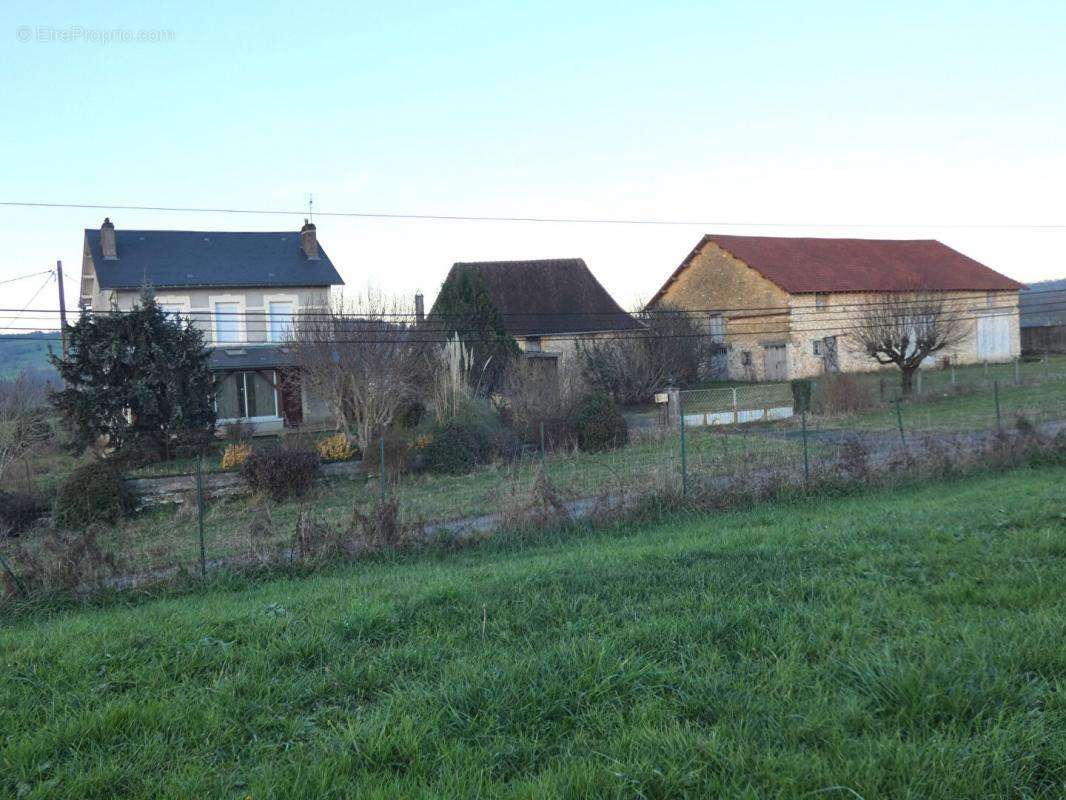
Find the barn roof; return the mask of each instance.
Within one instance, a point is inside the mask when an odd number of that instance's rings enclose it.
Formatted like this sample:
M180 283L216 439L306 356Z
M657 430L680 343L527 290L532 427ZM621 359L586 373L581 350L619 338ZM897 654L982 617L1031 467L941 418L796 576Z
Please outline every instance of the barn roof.
M580 258L478 262L456 262L445 280L445 284L462 271L471 270L482 276L492 301L503 316L506 327L512 335L529 336L632 330L639 327L638 323L617 304Z
M789 293L860 291L884 292L925 290L942 291L1020 290L1024 286L936 240L897 240L740 236L709 234L704 236L652 299L652 303L660 299L669 285L690 265L706 244L713 243L740 260Z

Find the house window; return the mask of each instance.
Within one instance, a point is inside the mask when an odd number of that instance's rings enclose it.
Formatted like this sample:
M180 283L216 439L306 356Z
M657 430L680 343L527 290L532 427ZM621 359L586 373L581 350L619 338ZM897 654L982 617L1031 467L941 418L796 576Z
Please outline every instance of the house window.
M817 339L812 341L813 355L817 356L821 356L823 354L822 347L822 341Z
M712 313L709 318L709 326L708 326L711 342L713 344L720 345L725 343L725 324L723 316L718 313Z
M828 306L829 293L820 292L815 294L815 307L819 310L823 310Z
M281 342L291 338L293 325L294 304L288 301L280 302L271 301L269 305L269 341L274 342Z
M278 405L276 388L276 373L270 371L263 373L248 371L228 373L216 390L216 408L219 419L266 418L278 418Z
M180 319L180 315L184 312L184 306L182 303L160 302L156 304L166 315L176 317Z
M746 350L741 352L741 365L747 367L752 365L752 356L751 351Z
M238 302L216 302L214 306L215 320L215 343L235 343L240 341L240 308Z

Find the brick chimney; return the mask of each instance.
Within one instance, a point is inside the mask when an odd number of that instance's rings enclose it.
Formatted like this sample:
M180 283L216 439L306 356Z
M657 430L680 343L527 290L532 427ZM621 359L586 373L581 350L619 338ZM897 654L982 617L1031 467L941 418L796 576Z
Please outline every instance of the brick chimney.
M100 229L100 241L104 260L117 260L117 252L116 245L115 228L110 219L106 217Z
M316 226L312 223L305 219L305 222L300 232L300 246L306 256L309 260L319 260L319 252L317 240Z
M418 290L415 295L415 319L418 324L424 321L424 299L423 294Z

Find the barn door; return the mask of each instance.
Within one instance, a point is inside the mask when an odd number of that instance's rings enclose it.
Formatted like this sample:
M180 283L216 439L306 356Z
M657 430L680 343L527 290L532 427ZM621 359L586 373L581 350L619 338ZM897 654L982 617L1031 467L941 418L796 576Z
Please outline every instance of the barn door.
M769 344L764 346L764 379L771 381L780 381L787 380L787 365L786 346L783 344Z
M837 341L837 336L828 336L823 338L822 356L823 360L823 367L826 372L839 372L839 361Z
M1002 315L978 317L977 322L977 356L979 360L1004 360L1010 358L1011 352L1010 333L1011 317Z

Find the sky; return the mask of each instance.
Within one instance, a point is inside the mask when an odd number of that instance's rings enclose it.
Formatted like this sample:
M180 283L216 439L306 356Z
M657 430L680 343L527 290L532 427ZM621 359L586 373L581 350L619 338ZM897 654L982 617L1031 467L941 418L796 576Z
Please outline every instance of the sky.
M618 301L629 307L656 290L704 233L937 239L1025 283L1066 275L1066 2L860 2L456 3L83 2L4 5L0 12L0 79L5 115L0 130L0 201L266 209L293 212L271 215L0 207L0 281L49 268L59 259L75 280L81 267L82 231L109 215L119 229L298 230L311 194L316 210L456 215L691 220L695 225L538 224L316 217L320 240L349 286L433 297L453 261L581 256ZM0 308L23 308L45 278L0 283ZM0 311L0 333L28 323L53 328L55 318ZM31 308L57 308L54 283L43 289Z

